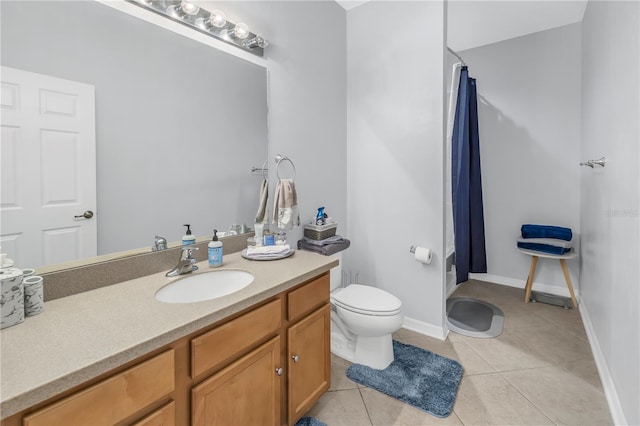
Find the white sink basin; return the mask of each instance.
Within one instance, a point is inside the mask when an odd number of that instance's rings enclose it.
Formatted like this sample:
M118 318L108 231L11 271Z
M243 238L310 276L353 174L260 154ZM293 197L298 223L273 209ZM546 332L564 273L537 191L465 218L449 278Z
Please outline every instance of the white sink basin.
M157 300L168 303L188 303L209 300L228 295L238 291L246 287L254 280L254 276L250 273L239 270L219 270L194 275L190 275L179 279L163 287L156 292L155 297Z

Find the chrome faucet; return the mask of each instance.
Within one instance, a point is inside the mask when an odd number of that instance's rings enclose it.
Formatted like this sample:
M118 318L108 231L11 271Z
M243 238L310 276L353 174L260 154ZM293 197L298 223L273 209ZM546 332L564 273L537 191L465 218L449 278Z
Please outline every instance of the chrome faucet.
M167 242L166 238L159 236L156 235L155 238L154 242L154 246L152 247L152 251L159 251L167 249Z
M193 251L200 249L190 245L188 246L183 246L181 249L181 253L179 261L177 265L173 269L166 273L166 277L173 277L179 275L190 273L194 271L198 270L198 266L194 264L197 263L197 259L193 255Z

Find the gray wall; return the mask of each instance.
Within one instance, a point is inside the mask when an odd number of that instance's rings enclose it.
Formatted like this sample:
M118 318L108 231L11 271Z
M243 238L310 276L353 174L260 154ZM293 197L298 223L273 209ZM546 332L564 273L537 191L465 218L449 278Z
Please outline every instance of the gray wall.
M640 292L639 288L640 230L640 174L638 166L640 162L640 87L637 79L640 74L640 6L639 2L605 1L589 1L583 22L582 103L582 134L581 155L583 159L596 159L606 155L607 161L605 169L581 169L581 211L582 233L581 268L581 309L592 343L615 424L640 425Z
M444 294L443 240L444 180L443 162L444 132L443 65L444 51L444 2L416 2L374 1L350 10L347 14L347 27L348 201L349 232L352 242L345 268L353 274L359 273L359 282L385 289L402 300L406 326L440 338L444 336L443 320ZM408 250L412 244L431 248L435 253L433 262L428 266L415 261ZM380 22L399 23L393 30Z
M339 224L337 232L348 237L346 206L347 163L346 158L346 11L333 1L232 1L211 3L210 9L219 8L227 13L228 18L236 17L247 23L256 33L264 35L271 43L265 54L269 75L269 166L272 172L275 165L273 159L276 154L286 155L293 160L297 169L296 185L302 221L313 218L318 207L325 206L327 211ZM300 226L289 233L289 240L294 242L302 236L303 230ZM276 173L270 173L271 189L275 187ZM291 176L290 169L283 166L283 177Z
M159 234L175 241L184 233L182 223L191 223L197 236L211 235L213 228L226 229L233 223L252 223L256 212L260 177L251 174L250 166L261 166L267 155L267 79L265 69L95 2L24 2L2 1L2 64L17 68L90 84L96 86L97 189L98 253L102 254L151 245L154 235Z
M516 251L516 238L519 234L521 225L527 223L548 224L568 227L573 230L575 247L579 250L580 232L579 202L580 198L580 104L581 34L580 23L566 26L459 52L469 66L470 76L477 78L479 120L488 274L473 274L475 278L522 287L527 277L531 258ZM533 288L553 293L569 295L561 269L557 261L540 261L537 269ZM579 261L567 261L574 286L579 289Z

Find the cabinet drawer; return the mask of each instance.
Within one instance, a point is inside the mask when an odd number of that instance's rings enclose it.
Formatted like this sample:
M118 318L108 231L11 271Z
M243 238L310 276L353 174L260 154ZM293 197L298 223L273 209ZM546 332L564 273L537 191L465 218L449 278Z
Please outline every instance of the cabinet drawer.
M288 321L294 321L311 312L322 304L328 303L330 290L329 273L325 274L295 290L288 293Z
M176 402L172 401L158 409L138 422L135 423L131 426L175 426L176 422L175 409L175 403Z
M216 367L221 367L224 363L267 336L281 328L282 310L282 304L281 299L277 299L191 340L192 366L192 377L196 377L204 372Z
M94 426L105 425L112 425L124 419L172 392L175 386L174 357L174 350L170 350L99 383L29 415L24 417L24 426L55 426L90 425Z

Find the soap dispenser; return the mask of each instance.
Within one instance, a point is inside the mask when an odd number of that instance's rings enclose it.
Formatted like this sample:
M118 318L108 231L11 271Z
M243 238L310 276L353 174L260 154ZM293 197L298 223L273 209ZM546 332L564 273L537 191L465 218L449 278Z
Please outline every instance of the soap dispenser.
M191 230L190 229L190 224L186 224L182 226L188 227L187 228L186 234L182 237L182 244L183 246L187 245L191 245L196 243L196 238L192 234Z
M217 234L217 230L214 229L214 232L212 240L208 245L208 262L210 267L218 267L222 265L223 261L223 244L218 238Z

